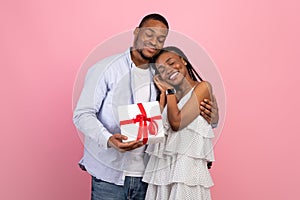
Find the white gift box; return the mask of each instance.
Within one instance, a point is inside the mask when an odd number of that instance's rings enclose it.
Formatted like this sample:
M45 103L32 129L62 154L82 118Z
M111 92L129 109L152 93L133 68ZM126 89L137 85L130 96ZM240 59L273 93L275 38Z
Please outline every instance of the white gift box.
M125 135L129 138L126 140L123 142L138 141L142 141L146 144L157 143L162 142L164 138L164 131L161 116L160 107L158 101L149 102L127 105L118 107L118 111L121 131L121 134Z

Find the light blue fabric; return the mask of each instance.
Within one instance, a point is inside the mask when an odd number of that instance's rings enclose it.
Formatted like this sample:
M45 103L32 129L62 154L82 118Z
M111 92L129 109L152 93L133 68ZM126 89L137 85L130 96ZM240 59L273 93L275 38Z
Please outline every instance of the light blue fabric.
M84 155L80 162L92 176L107 182L113 183L119 185L123 185L124 181L122 177L123 175L123 167L126 163L126 153L121 153L113 148L108 148L107 145L108 140L111 134L120 133L120 127L117 112L118 106L135 103L133 92L132 74L131 72L134 65L131 59L130 52L130 48L126 52L106 58L99 62L89 69L87 74L82 92L74 112L73 119L75 126L85 135L84 150ZM150 101L155 101L157 93L153 82L151 78L150 90L151 94Z

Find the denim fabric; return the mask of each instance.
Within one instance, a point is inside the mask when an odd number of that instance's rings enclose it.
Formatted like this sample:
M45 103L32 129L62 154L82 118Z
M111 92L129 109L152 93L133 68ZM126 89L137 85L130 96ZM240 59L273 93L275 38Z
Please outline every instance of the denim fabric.
M124 192L124 187L119 185L117 185L103 181L94 177L92 177L92 183L91 200L126 200Z
M148 185L147 183L143 182L142 181L142 177L131 177L127 176L125 177L124 188L125 192L126 200L144 200L145 198L146 193Z

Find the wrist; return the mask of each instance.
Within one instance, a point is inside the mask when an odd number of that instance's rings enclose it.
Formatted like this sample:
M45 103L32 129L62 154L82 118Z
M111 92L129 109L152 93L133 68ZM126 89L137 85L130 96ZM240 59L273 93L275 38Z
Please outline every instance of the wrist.
M159 99L160 98L161 99L165 99L166 97L166 91L164 90L165 91L160 91Z
M167 95L177 94L176 93L176 92L175 88L168 88L165 93Z
M111 148L112 147L110 143L110 138L113 136L109 137L109 139L107 141L107 148Z
M216 128L218 126L218 122L212 122L211 124L212 128Z
M162 90L164 91L160 91L160 96L165 96L166 94L166 90Z

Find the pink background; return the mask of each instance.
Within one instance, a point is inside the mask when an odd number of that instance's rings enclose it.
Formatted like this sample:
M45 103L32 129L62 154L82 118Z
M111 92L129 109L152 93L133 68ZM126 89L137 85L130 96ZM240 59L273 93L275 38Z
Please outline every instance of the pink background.
M182 1L160 0L143 1L139 0L121 1L78 0L74 1L43 0L13 1L0 1L1 100L0 181L0 199L41 199L45 200L62 199L90 199L90 178L76 166L82 155L83 146L77 132L72 123L72 91L77 74L82 63L94 47L112 36L135 27L143 16L151 12L161 12L168 20L172 30L180 32L192 38L204 47L217 65L225 85L226 93L226 119L222 134L215 147L216 161L211 171L215 182L212 192L213 199L248 200L259 199L266 200L299 199L300 191L298 187L300 178L299 139L299 127L298 117L300 96L296 90L299 86L300 20L299 12L300 6L297 0L276 1L266 0L240 1L226 0L206 1L188 0Z

